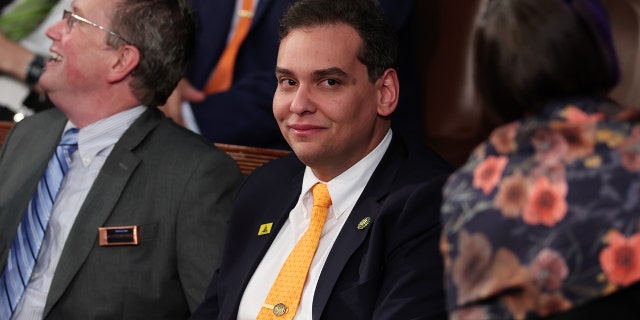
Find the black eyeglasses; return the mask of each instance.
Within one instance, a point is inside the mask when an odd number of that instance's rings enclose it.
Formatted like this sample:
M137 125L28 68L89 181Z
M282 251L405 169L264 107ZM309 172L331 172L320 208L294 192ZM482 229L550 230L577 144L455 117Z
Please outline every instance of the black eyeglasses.
M133 44L132 43L117 33L106 28L93 22L74 13L68 10L64 10L62 20L66 20L69 32L73 26L76 21L80 21L106 32L116 37L129 44Z

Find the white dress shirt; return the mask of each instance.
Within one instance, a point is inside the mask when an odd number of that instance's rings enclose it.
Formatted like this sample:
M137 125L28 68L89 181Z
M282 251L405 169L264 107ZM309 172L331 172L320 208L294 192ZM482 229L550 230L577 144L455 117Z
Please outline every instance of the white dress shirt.
M370 178L389 146L393 134L390 129L379 145L368 155L346 171L330 181L326 181L332 201L315 256L312 261L295 319L312 319L312 306L315 289L323 267L332 247L352 210ZM256 270L246 288L239 307L238 318L242 320L255 319L259 312L278 274L289 254L310 223L310 215L313 202L311 191L312 186L321 181L315 176L308 166L304 174L301 194L296 205L290 213L288 218ZM348 227L356 228L356 225Z
M78 150L72 154L72 158L69 169L62 182L54 203L45 235L33 273L14 314L12 319L29 320L42 320L46 300L53 277L67 238L82 204L109 154L118 140L136 119L147 109L143 105L119 113L96 122L80 130L78 137ZM68 121L64 131L71 128L76 127Z

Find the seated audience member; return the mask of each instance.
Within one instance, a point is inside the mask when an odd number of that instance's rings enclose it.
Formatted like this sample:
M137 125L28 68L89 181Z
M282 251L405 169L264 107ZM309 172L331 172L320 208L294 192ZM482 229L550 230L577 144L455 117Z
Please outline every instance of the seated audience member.
M33 3L28 0L7 1L5 8L0 0L0 8L3 12L0 16L0 120L20 120L25 116L31 115L36 112L52 107L41 88L36 85L39 78L44 69L44 64L48 56L51 40L46 37L45 32L47 28L59 21L64 9L69 8L72 0L49 1Z
M640 203L637 198L640 187L640 123L624 119L628 110L605 97L620 78L607 15L599 0L491 0L477 22L474 49L477 87L488 112L505 123L492 131L487 141L477 148L464 166L452 175L445 186L442 213L444 227L441 248L445 262L447 301L451 319L518 319L556 316L562 319L629 319L640 313L638 283L640 279ZM634 299L615 298L635 287ZM602 301L620 301L615 307L602 308Z
M279 19L293 0L192 0L199 24L197 31L195 54L186 78L181 81L170 101L162 110L175 120L200 133L210 141L216 142L282 149L290 148L280 133L271 111L272 99L277 84L273 77L278 49L278 33ZM398 107L394 115L394 128L419 141L422 137L419 89L415 34L417 17L415 0L380 0L381 4L401 40L399 44L399 77L405 83ZM236 46L236 25L248 22L245 36L240 44ZM223 67L229 54L235 57L232 67ZM227 76L222 76L220 70L227 70ZM244 10L243 5L252 5Z
M52 39L51 54L40 82L56 107L26 118L13 127L0 152L0 319L186 319L202 300L213 272L220 262L222 244L232 197L241 175L235 161L204 139L167 119L156 107L165 102L184 72L193 43L194 20L188 4L174 0L74 0L73 5L46 33Z
M390 117L398 104L399 84L395 66L397 39L377 0L303 0L295 3L283 16L281 24L281 39L275 71L278 85L273 98L273 112L283 135L293 150L292 154L270 162L249 175L236 195L221 267L215 274L204 302L191 319L441 319L445 316L442 280L443 268L438 249L440 234L439 213L442 185L451 169L442 158L420 144L412 144L391 128Z

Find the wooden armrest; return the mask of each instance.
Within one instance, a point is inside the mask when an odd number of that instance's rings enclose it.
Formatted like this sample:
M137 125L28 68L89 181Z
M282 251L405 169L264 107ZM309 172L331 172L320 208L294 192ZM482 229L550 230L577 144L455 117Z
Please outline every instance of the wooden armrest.
M215 146L229 154L237 163L242 173L246 175L252 172L256 168L261 166L270 161L281 157L290 153L291 151L275 149L226 144L218 143L214 143Z

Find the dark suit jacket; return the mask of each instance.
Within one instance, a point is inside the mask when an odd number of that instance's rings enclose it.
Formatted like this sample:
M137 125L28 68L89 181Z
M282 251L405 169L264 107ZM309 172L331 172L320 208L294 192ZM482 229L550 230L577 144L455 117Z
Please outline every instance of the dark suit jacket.
M279 20L292 0L259 0L248 35L240 47L235 65L233 84L229 91L211 95L203 102L192 104L192 109L202 135L210 141L244 145L285 149L290 149L281 134L272 113L272 102L277 83L274 75L279 43ZM402 93L399 106L393 116L395 129L401 131L421 139L423 135L421 124L420 103L417 61L416 20L416 0L381 0L382 4L394 26L401 35L399 76L402 84ZM236 0L191 0L198 19L199 25L196 35L196 51L187 77L196 88L204 89L226 45Z
M185 319L205 295L206 284L220 260L222 244L233 193L241 175L234 161L209 143L168 120L156 108L149 108L124 134L112 150L86 198L71 229L54 276L46 302L45 319ZM10 245L26 207L58 142L67 119L57 108L29 117L15 125L6 140L0 156L0 267L5 265ZM98 227L140 225L140 244L136 246L102 247L98 245Z
M239 50L234 70L234 77L232 87L229 91L211 95L202 103L192 105L192 109L202 135L213 142L217 142L276 148L289 149L280 132L272 112L272 99L277 84L274 74L279 42L278 30L280 17L292 0L259 0L248 35ZM192 5L197 16L199 25L196 35L196 51L187 77L196 88L204 88L226 45L236 0L192 0Z
M395 134L390 146L349 216L330 253L320 276L313 300L313 319L441 319L445 317L442 261L438 248L440 231L439 214L441 193L440 189L450 169L436 154L418 152L417 148L411 148ZM254 171L241 186L235 200L221 267L215 274L205 300L191 319L235 319L244 290L255 270L296 203L300 193L305 166L293 154L272 162ZM274 222L270 235L257 236L260 224ZM364 217L371 217L373 223L363 230L358 230L357 225Z

